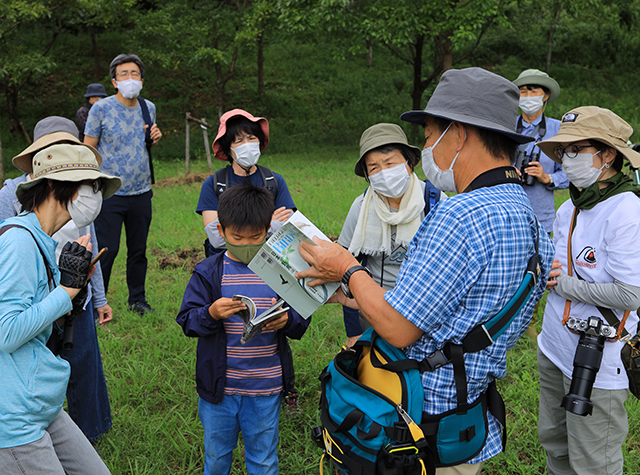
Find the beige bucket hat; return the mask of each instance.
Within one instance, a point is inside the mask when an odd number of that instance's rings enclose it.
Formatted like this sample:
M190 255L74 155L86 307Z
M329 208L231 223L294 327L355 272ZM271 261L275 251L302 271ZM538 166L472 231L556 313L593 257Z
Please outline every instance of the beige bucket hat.
M617 150L628 160L634 168L640 168L640 154L629 148L628 141L633 132L633 128L625 121L610 110L594 106L582 106L574 109L564 114L560 125L558 134L550 139L536 143L542 151L555 162L562 163L554 154L554 149L564 143L571 143L587 139L597 140Z
M88 147L74 144L54 144L37 152L33 158L33 179L19 184L16 190L16 195L19 200L24 192L37 184L42 180L47 179L61 181L70 181L74 182L101 179L103 200L111 197L121 186L121 178L100 173L100 165L96 157Z
M98 151L93 147L79 141L78 136L78 130L76 124L67 118L56 116L50 116L39 121L34 128L34 140L32 144L12 159L14 166L26 173L32 173L32 159L34 154L40 150L53 144L60 143L69 142L77 144L87 148L92 152L101 165L102 159Z
M363 132L360 141L360 156L355 166L355 172L357 176L365 177L364 168L364 156L370 151L376 148L384 145L401 144L409 147L415 155L413 160L410 164L413 168L419 162L421 155L421 150L417 147L413 146L409 144L405 133L399 125L390 123L380 123L370 127Z

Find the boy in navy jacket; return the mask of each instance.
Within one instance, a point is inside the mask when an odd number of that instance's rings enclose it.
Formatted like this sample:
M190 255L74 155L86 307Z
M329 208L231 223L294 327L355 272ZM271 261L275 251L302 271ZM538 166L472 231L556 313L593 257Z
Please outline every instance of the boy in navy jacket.
M236 185L220 196L218 212L220 234L225 238L227 251L213 255L197 265L186 288L181 308L176 320L181 325L186 336L198 337L196 372L197 391L199 395L199 416L205 432L205 474L228 474L240 430L243 435L248 474L278 474L278 423L283 390L286 394L292 388L293 370L287 337L300 339L310 323L292 309L266 325L263 331L244 345L240 344L243 328L242 320L236 314L246 306L231 297L237 294L248 296L256 303L258 313L270 307L276 302L277 294L246 266L265 242L275 205L271 194L266 188Z

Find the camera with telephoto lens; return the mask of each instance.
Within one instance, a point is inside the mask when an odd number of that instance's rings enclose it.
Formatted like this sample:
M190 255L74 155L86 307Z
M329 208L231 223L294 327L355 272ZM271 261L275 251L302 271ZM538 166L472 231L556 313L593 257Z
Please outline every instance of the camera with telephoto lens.
M603 323L599 317L592 316L586 320L570 317L566 325L571 331L581 334L579 340L574 359L570 389L568 394L564 396L561 405L566 410L577 415L585 416L592 414L593 404L590 399L596 376L600 368L606 339L616 339L616 328Z
M525 170L529 165L531 161L538 161L539 159L540 152L530 154L527 154L525 150L518 150L516 156L514 167L520 171L521 175L521 180L523 185L532 186L535 184L536 178L528 174Z

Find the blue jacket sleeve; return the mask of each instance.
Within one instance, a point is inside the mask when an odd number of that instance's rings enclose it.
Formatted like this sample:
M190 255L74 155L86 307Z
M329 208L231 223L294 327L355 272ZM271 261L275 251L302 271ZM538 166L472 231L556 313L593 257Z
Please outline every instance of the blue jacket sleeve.
M215 272L211 272L210 266L219 260L220 255L209 258L197 265L185 290L181 307L175 321L182 327L185 335L191 337L209 336L219 331L224 331L223 323L212 318L209 313L209 306L221 297L219 278L215 276Z
M288 313L289 319L287 324L282 330L287 337L298 340L302 338L303 335L306 331L311 320L311 316L307 319L304 318L297 312L291 307Z

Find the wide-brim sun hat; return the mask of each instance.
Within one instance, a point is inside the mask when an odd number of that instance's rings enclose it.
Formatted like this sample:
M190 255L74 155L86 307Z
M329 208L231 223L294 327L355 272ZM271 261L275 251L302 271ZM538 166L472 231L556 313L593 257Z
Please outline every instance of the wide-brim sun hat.
M227 130L227 121L239 116L246 118L252 122L258 123L265 137L264 144L261 143L260 147L260 151L265 149L269 142L269 125L267 119L262 117L255 117L247 111L240 109L234 109L227 112L222 115L219 122L217 134L212 145L215 158L222 161L228 161L228 157L222 149L219 141L225 134Z
M86 147L74 144L54 144L37 152L33 158L33 179L20 183L16 190L16 196L20 199L24 192L45 179L76 182L101 179L103 200L114 195L121 185L120 178L102 173L96 156Z
M547 101L548 103L552 102L559 97L561 90L559 84L545 72L535 69L529 69L522 72L515 81L513 81L516 86L537 85L541 86L549 90L549 97Z
M78 138L78 130L76 124L67 118L56 116L51 116L39 121L34 128L34 139L33 143L19 154L12 158L12 164L25 173L32 173L32 158L35 153L40 150L56 143L69 142L83 146L90 150L101 165L102 159L99 153L94 147L82 143Z
M410 111L402 114L401 119L408 122L424 125L425 116L432 116L481 128L501 134L520 144L534 141L533 137L515 133L519 98L519 90L514 83L505 78L481 68L474 67L459 70L453 69L444 72L424 111Z
M640 168L640 153L634 151L628 145L628 141L633 132L633 128L625 121L610 110L594 106L582 106L574 109L566 113L562 118L558 133L553 138L536 143L540 150L557 163L563 163L554 155L554 149L562 144L568 144L584 140L597 140L618 151L628 160L634 168Z
M380 123L370 127L364 131L360 139L360 156L355 165L355 174L365 178L364 167L364 157L370 151L378 147L385 145L401 144L409 147L415 154L414 160L409 164L413 169L420 159L421 151L418 147L413 146L409 144L405 133L399 125L390 123Z

